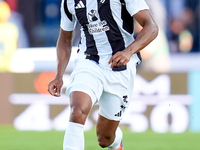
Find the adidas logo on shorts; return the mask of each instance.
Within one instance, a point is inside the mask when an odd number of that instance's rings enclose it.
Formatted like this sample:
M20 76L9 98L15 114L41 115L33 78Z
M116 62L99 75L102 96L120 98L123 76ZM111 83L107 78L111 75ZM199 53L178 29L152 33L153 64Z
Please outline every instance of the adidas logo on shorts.
M125 111L127 103L128 103L128 99L127 101L128 96L126 95L122 97L124 98L123 99L124 105L121 105L120 108L121 109L119 113L118 111L117 115L116 113L115 116L120 117L121 117L123 112Z
M115 116L120 117L121 117L122 113L122 111L118 112L120 113L115 114Z

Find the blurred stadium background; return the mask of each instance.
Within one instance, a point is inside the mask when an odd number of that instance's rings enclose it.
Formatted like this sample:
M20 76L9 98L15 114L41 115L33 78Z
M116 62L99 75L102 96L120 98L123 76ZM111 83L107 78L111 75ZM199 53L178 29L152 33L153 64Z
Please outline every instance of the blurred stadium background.
M76 56L77 45L80 39L79 25L77 25L74 35L73 50L71 59L64 76L64 85L62 90L63 94L60 98L51 97L47 92L47 85L49 81L53 79L56 69L56 50L55 52L56 41L59 33L60 11L59 13L61 0L0 0L0 109L0 149L9 150L33 150L37 149L50 150L61 150L64 133L69 115L68 99L64 94L68 84L70 74L73 69ZM160 28L160 33L156 40L153 42L142 51L143 63L139 66L137 75L131 104L127 114L120 124L124 132L124 146L126 150L130 150L134 149L141 150L189 150L200 150L200 49L199 45L200 41L199 37L200 33L200 18L199 0L146 0ZM85 126L86 150L100 149L96 140L95 127L98 111L98 104L91 111ZM135 37L142 28L135 22Z

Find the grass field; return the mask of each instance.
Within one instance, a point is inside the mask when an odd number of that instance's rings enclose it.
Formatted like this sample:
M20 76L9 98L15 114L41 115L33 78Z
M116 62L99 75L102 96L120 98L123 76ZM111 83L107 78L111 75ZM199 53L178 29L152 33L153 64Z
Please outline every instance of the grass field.
M162 134L155 133L150 130L144 133L134 133L130 132L128 128L122 128L124 135L123 141L125 150L200 150L200 133L192 133L188 131L184 133L180 134L174 134L170 133ZM64 132L60 132L52 130L52 131L41 132L31 131L19 131L15 130L12 126L6 126L0 125L0 150L62 150L62 143ZM85 146L85 150L102 150L98 145L96 136L95 129L91 130L92 131L85 132L85 140L86 138Z

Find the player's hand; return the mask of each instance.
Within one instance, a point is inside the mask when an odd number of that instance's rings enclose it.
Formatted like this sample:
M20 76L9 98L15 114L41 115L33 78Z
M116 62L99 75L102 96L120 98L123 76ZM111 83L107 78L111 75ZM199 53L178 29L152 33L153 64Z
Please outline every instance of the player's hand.
M120 51L118 52L113 55L110 59L108 63L109 64L111 64L111 68L113 68L115 66L125 66L129 61L132 55L131 52L125 49L126 50Z
M63 81L61 77L61 79L57 78L55 78L55 79L51 81L48 85L48 92L53 96L59 97L61 94L61 88L63 84Z

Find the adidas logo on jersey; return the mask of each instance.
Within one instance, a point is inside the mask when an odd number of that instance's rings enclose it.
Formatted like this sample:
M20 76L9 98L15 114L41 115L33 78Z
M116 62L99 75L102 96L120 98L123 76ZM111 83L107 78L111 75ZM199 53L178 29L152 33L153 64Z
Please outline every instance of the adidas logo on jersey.
M85 6L81 0L80 0L78 4L76 5L75 9L85 8Z

